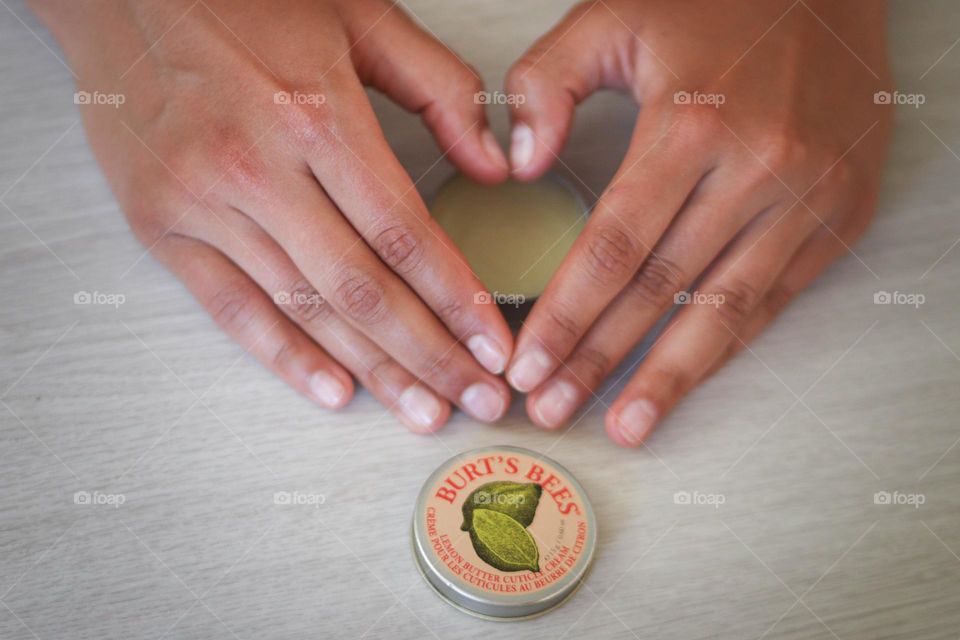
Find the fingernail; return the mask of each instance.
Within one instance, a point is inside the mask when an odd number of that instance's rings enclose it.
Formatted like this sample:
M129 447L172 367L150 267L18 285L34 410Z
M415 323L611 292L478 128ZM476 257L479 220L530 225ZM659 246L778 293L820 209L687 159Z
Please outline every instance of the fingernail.
M515 389L522 392L527 392L533 389L543 381L552 369L552 360L547 354L537 348L521 356L511 368L508 374L508 380Z
M414 384L406 389L399 397L398 404L403 414L415 428L424 432L429 431L439 416L442 410L441 404L435 395L418 384Z
M506 365L507 357L494 340L482 334L478 334L471 337L467 340L467 346L480 364L496 376L502 373Z
M566 381L560 380L550 385L537 401L533 408L540 423L549 428L554 428L562 424L575 409L578 396L577 391L573 385Z
M535 145L535 139L532 129L526 124L521 122L514 126L511 135L510 158L512 171L516 171L522 169L530 162L533 156Z
M316 399L322 404L330 408L337 408L344 402L347 390L343 384L335 377L324 372L317 371L313 374L309 381L309 388Z
M462 394L460 400L464 409L476 419L486 422L491 422L501 418L505 402L500 393L490 384L479 382L468 387Z
M626 443L632 446L640 445L653 427L657 419L657 409L651 401L643 399L630 402L619 414L618 421L621 436Z
M508 161L494 134L490 129L486 129L481 135L481 142L490 161L500 167L505 169L509 169Z

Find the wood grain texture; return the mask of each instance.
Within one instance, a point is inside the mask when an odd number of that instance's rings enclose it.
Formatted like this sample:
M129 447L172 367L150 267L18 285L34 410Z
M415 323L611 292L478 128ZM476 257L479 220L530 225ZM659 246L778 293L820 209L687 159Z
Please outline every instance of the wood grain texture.
M499 426L480 426L458 414L436 438L411 436L363 392L342 414L324 414L257 365L217 329L178 283L147 256L133 239L88 149L72 98L72 76L46 47L57 48L20 1L5 0L0 16L0 310L0 638L515 638L747 638L955 638L960 630L960 321L960 259L957 178L960 174L960 45L920 78L960 36L960 8L949 2L893 1L889 26L898 88L928 97L921 109L901 109L878 219L861 243L800 299L755 345L685 400L642 452L617 449L602 436L602 411L617 389L611 389L562 436L537 431L523 418L519 401ZM572 469L593 497L601 526L598 559L585 589L561 609L534 621L500 626L466 617L440 601L421 580L409 556L408 530L413 502L424 477L453 452L498 442L544 451ZM497 86L511 60L561 15L570 2L410 0L410 10ZM564 163L590 190L599 191L622 155L635 110L623 97L602 94L581 109ZM375 97L389 139L425 194L450 173L417 120ZM78 290L123 293L127 301L119 309L73 305ZM877 290L924 293L927 302L919 308L873 305ZM319 508L274 505L277 490L323 494ZM721 508L675 505L677 490L724 495ZM921 493L922 507L874 505L877 491ZM120 507L74 505L75 491L123 495ZM495 129L505 140L506 118L495 113Z

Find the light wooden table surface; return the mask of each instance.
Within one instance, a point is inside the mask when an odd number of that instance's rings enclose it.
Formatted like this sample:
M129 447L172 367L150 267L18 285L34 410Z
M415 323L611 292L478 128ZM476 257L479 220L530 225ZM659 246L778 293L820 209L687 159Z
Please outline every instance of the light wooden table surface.
M49 49L57 47L20 1L5 0L0 10L0 592L0 638L544 638L551 637L632 638L957 638L960 633L960 304L960 195L960 45L960 7L945 1L894 1L889 22L898 89L927 96L921 109L901 108L879 216L864 240L809 291L753 347L684 401L643 451L623 451L604 439L600 403L562 436L538 431L524 419L518 402L501 426L481 426L459 415L436 438L411 436L363 392L341 415L324 414L257 365L218 330L177 282L148 257L130 235L87 146L72 98L72 78ZM475 620L445 605L423 583L410 559L408 533L413 500L427 474L454 452L496 442L545 451L574 471L594 499L602 533L595 568L581 593L560 609L535 621L506 625ZM570 2L417 0L409 7L497 87L510 61L562 14ZM582 108L564 162L592 190L599 191L615 167L635 111L624 98L604 94ZM452 170L444 162L428 171L438 154L416 120L377 100L385 127L402 160L427 193ZM921 307L874 305L875 291L919 293L927 298ZM122 307L76 306L73 295L81 291L124 294ZM320 507L274 505L278 490L323 495ZM722 496L721 507L674 504L677 490ZM74 504L79 491L121 497L122 506ZM923 505L875 505L874 493L922 496ZM506 118L496 113L496 129L505 138Z

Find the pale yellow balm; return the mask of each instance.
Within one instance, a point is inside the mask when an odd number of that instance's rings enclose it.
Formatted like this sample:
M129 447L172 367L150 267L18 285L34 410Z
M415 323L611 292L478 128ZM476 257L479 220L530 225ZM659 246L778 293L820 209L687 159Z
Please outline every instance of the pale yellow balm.
M583 204L574 191L557 177L549 176L530 183L510 181L494 186L482 186L459 174L444 184L432 201L431 210L432 215L460 249L478 277L493 295L496 302L529 301L540 295L568 252L585 223L585 212Z

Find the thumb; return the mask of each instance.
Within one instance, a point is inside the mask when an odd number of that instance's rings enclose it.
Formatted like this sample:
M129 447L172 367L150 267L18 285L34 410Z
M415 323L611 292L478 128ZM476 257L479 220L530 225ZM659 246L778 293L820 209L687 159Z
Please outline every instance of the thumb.
M506 90L514 99L515 108L511 110L512 128L510 151L511 172L519 180L533 180L548 170L564 145L572 123L575 107L600 87L618 87L623 85L622 57L616 53L620 47L611 34L621 32L610 23L610 11L601 3L584 3L573 8L552 30L542 37L511 67L506 80Z
M351 55L361 81L380 90L405 109L420 114L444 153L459 170L481 183L497 183L507 178L509 169L506 158L488 124L482 95L483 83L477 72L445 45L421 29L394 4L383 15L383 5L379 3L358 3L349 24L353 41ZM377 10L364 10L363 5L377 7Z

